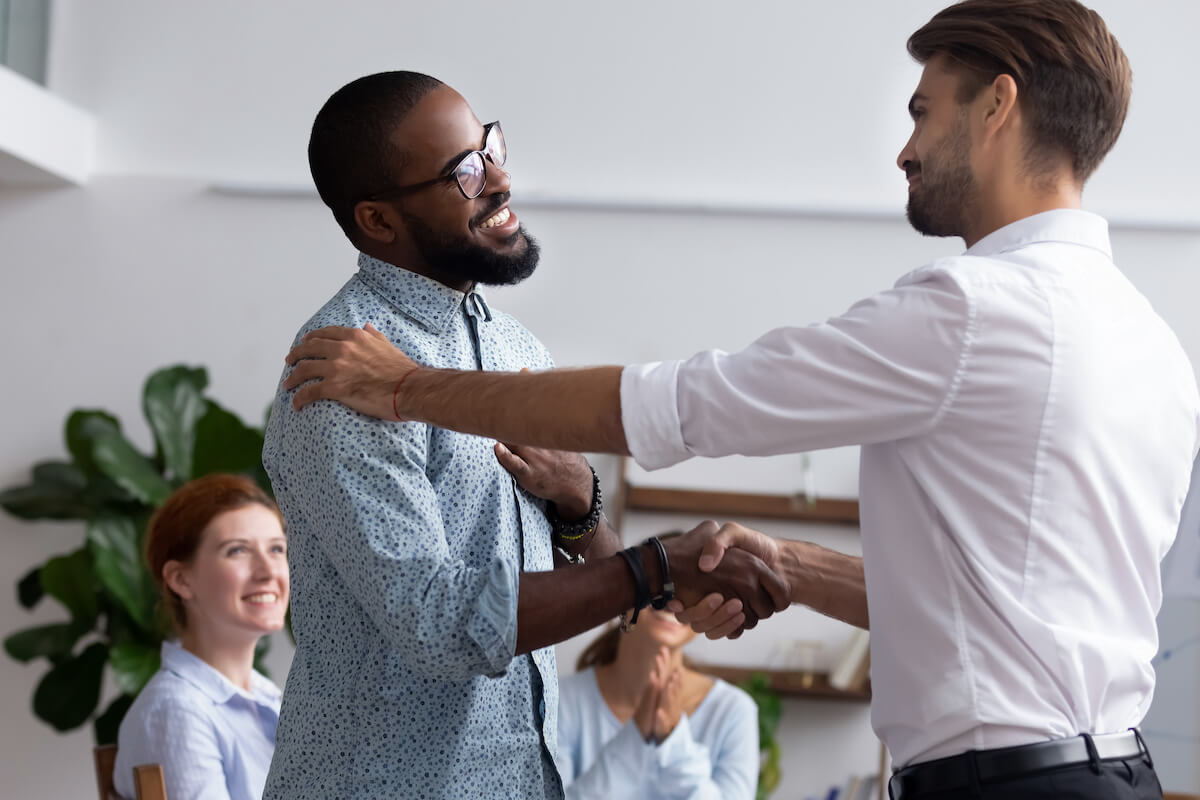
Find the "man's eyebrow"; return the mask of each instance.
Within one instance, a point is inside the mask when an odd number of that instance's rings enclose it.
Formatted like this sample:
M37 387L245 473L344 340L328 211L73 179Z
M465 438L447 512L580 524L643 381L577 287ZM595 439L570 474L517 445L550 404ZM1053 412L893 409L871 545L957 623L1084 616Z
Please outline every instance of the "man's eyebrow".
M925 102L929 99L924 95L918 92L913 94L908 104L908 109L910 116L916 117L916 111L915 106L917 102Z
M487 129L485 128L482 140L478 149L473 148L464 150L451 157L444 165L439 174L445 173L455 166L464 158L469 154L478 150L483 150L486 145Z
M470 153L475 151L472 149L465 149L450 158L439 171L439 174L444 174L454 167L464 158Z

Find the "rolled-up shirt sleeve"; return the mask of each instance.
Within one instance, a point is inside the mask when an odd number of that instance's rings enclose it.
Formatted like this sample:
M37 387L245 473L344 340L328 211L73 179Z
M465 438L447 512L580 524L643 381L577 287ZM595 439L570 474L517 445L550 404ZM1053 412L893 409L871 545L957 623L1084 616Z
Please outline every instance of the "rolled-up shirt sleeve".
M716 457L735 454L762 456L892 440L931 429L952 399L968 360L975 315L970 297L952 278L932 267L908 275L894 288L858 302L844 314L817 325L774 329L736 354L715 350L702 352L685 361L662 362L626 367L621 376L621 415L630 452L642 468L658 469L695 456Z
M443 680L502 675L513 657L516 644L519 565L499 557L484 567L472 568L450 553L438 497L425 471L429 428L422 424L373 421L333 402L321 401L298 413L277 407L277 413L287 414L285 441L307 443L285 454L272 477L278 499L290 524L299 519L372 622L411 669Z

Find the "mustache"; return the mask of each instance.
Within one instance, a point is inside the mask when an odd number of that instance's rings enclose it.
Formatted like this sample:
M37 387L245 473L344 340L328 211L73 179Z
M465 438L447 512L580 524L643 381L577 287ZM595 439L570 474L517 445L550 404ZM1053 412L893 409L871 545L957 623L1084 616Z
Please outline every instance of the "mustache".
M510 192L506 192L492 196L492 202L489 202L487 208L472 220L472 226L477 227L487 220L503 207L509 200L511 196Z
M921 169L920 162L906 161L903 165L906 176L906 178L910 178L914 175L920 173Z

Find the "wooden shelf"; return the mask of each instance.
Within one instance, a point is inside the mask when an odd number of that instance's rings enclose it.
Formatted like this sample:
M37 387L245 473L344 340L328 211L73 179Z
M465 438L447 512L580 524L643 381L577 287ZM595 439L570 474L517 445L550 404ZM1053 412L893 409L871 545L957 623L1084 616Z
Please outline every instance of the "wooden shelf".
M810 503L800 496L637 486L626 484L623 489L623 507L628 510L683 513L731 519L750 517L851 525L859 525L859 508L857 499L818 498Z
M784 697L835 700L854 702L868 702L872 699L869 681L865 687L855 690L840 690L830 685L827 673L815 673L811 675L811 685L806 686L805 675L798 671L765 670L702 664L693 664L696 670L722 679L730 683L739 683L757 672L767 675L770 688Z

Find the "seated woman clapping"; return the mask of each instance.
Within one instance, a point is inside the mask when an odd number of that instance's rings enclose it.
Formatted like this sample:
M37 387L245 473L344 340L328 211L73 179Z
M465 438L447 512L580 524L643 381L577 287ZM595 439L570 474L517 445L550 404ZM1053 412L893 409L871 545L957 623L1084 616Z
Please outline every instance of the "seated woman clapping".
M757 708L749 695L734 686L692 670L683 662L682 647L696 635L666 611L641 610L638 623L625 633L613 627L591 644L578 659L579 672L560 681L559 761L568 800L630 799L751 800L755 796L759 762Z
M289 593L287 547L279 511L269 497L249 479L231 475L211 475L191 481L177 490L151 519L146 538L145 553L179 638L162 644L162 666L134 701L120 726L114 786L125 798L133 798L132 766L149 763L161 763L170 800L257 800L261 798L273 750L280 704L280 689L252 667L258 638L283 628Z

